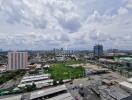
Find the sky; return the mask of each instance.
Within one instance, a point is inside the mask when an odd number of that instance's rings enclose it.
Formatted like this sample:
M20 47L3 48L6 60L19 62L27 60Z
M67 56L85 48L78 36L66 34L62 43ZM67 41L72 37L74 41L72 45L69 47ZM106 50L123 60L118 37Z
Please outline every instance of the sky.
M0 48L7 50L23 50L27 49L40 50L44 50L63 47L65 49L77 49L81 50L86 49L84 50L92 49L94 45L99 43L103 45L105 49L114 48L121 49L125 49L129 50L132 49L132 0L0 0Z

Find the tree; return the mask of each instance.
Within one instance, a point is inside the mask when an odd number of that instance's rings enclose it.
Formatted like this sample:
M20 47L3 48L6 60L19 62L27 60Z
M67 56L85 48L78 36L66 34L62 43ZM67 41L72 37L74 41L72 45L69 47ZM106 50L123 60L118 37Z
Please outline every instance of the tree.
M53 85L57 85L57 84L56 80L53 80Z
M37 88L35 83L34 82L32 86L33 90L37 90L35 89Z
M26 85L26 90L27 92L31 92L32 90L32 86L30 85Z
M63 80L61 78L59 81L59 84L63 84Z
M30 91L36 90L36 85L34 83L31 85L26 85L26 91L28 92L32 92Z

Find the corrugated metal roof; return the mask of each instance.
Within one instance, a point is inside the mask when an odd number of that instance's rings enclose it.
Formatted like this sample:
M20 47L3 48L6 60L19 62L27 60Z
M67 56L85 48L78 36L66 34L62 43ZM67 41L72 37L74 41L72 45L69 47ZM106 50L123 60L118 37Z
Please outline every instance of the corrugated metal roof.
M64 93L66 94L62 94L52 98L48 99L45 100L74 100L70 93Z
M60 91L67 90L66 86L65 85L61 85L61 86L54 87L42 90L41 90L34 92L31 93L30 99L32 99L40 97L51 94L55 93Z
M10 96L5 98L1 98L0 100L21 100L21 95L16 95L18 96Z
M121 82L118 84L126 87L132 89L132 84L128 82L124 81L125 82Z

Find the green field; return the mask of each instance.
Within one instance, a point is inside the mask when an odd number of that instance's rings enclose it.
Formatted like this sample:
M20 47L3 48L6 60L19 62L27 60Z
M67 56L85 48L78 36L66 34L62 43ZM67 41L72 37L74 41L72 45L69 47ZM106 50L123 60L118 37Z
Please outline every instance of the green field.
M79 78L84 76L84 68L80 67L74 68L66 66L67 65L75 64L84 63L81 61L68 61L66 62L60 62L52 64L51 67L50 67L48 72L51 73L52 78L55 80L72 79Z

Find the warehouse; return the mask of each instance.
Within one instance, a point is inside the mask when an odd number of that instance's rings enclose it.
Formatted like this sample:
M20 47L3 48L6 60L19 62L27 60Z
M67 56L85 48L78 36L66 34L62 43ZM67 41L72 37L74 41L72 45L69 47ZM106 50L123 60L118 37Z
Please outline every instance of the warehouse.
M31 93L30 98L30 100L47 99L46 100L50 99L48 100L63 100L61 99L68 100L73 100L73 96L72 98L71 94L66 94L68 93L67 90L66 86L65 85L61 85L61 86L54 87L43 90L36 91ZM68 99L63 99L66 98ZM52 99L53 98L55 99Z
M132 84L128 82L124 81L125 82L121 82L119 83L120 87L130 93L132 93Z
M24 83L18 85L18 87L25 87L27 85L33 85L33 83L38 87L36 88L41 88L41 87L53 85L53 79L47 79L49 80L44 80L35 82L31 82L33 81Z
M49 78L51 76L48 74L44 74L42 75L37 75L27 76L23 77L23 80L33 79L36 78L40 78L44 77L45 78Z
M0 100L21 100L22 95L21 97L21 95L17 95L15 96L11 96L4 98L0 98Z
M66 86L64 85L60 85L58 86L45 89L43 89L29 93L25 95L21 95L9 96L0 97L0 100L74 100L70 93L68 92Z
M132 78L127 79L128 82L131 83L132 83Z
M64 93L66 94L59 95L55 97L48 99L45 100L73 100L73 98L70 93Z
M53 85L53 79L50 79L50 74L41 74L43 75L39 75L27 76L23 77L23 78L18 86L19 87L25 87L27 85L33 85L33 83L38 87L36 88L41 88L41 87Z

